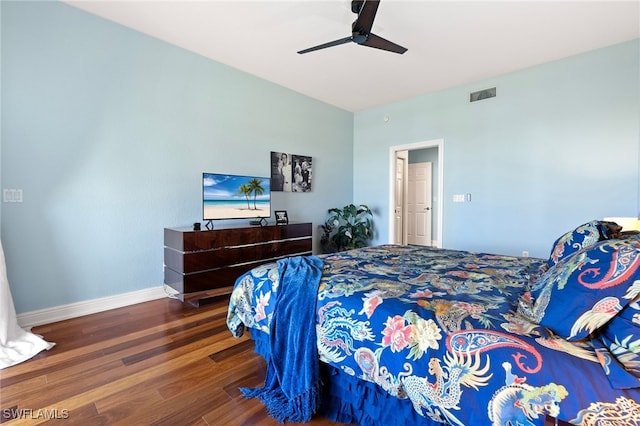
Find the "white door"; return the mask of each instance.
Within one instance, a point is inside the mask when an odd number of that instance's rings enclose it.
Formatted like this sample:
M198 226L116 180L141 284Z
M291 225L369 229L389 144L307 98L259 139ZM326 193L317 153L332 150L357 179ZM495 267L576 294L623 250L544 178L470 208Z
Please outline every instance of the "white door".
M416 245L431 246L432 214L432 163L429 162L408 164L407 217L407 243Z
M395 189L395 194L394 201L395 199L394 212L394 242L397 244L404 244L404 195L405 191L404 189L405 181L404 177L405 173L405 165L406 161L405 158L397 157L396 160Z

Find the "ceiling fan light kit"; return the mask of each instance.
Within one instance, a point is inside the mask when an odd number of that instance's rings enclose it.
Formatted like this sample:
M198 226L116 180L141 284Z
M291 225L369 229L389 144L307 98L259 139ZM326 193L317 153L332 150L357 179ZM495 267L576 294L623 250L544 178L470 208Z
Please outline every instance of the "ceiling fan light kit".
M351 42L361 45L401 54L406 52L408 49L374 34L371 31L375 17L379 4L379 0L355 0L351 2L351 8L352 12L358 15L352 26L352 35L347 37L321 44L313 47L298 51L299 55Z

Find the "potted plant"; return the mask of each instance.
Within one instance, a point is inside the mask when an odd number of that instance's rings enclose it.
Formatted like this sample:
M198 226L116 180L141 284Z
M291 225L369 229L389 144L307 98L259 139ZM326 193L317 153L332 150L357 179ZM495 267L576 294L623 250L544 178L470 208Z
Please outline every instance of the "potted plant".
M340 208L333 208L328 210L329 216L323 226L322 224L323 233L321 240L322 249L324 253L329 253L363 247L367 246L369 241L373 238L373 214L369 207L365 205L358 205L350 204Z

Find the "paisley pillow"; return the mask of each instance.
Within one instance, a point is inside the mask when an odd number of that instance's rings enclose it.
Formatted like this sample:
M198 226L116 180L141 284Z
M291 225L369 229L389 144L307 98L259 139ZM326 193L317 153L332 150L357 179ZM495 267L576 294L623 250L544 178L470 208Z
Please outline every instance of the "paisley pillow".
M640 235L634 238L605 240L577 251L554 265L537 280L533 284L530 292L525 293L521 299L519 310L531 320L550 329L556 334L568 340L576 340L583 339L609 321L640 293Z
M596 334L592 342L595 347L599 362L613 387L619 389L640 387L640 297L636 297L636 300L628 305Z
M574 229L565 233L554 241L548 262L550 267L581 249L589 247L598 242L612 237L611 224L616 225L614 222L606 222L594 220L581 225Z

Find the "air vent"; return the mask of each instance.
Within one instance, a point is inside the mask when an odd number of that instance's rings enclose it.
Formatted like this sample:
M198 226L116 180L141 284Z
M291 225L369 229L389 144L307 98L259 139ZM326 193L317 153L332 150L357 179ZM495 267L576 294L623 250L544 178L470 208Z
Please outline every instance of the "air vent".
M470 93L470 102L474 102L491 98L496 97L496 87L486 89Z

